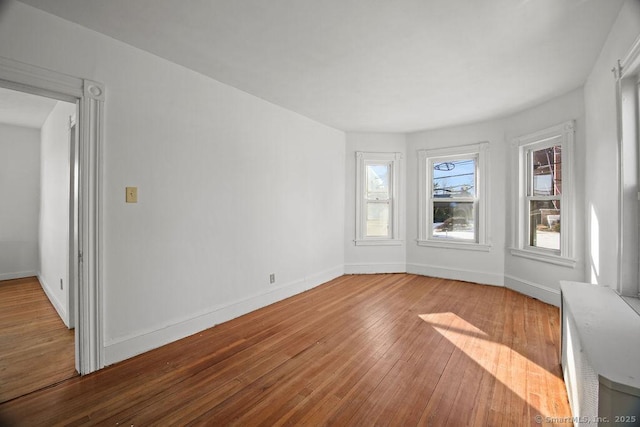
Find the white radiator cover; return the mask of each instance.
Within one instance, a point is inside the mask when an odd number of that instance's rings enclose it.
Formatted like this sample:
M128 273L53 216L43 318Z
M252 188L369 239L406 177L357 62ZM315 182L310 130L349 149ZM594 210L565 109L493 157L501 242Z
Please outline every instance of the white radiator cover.
M581 344L577 336L575 322L571 316L564 316L563 321L562 364L563 370L563 374L567 389L569 401L572 409L573 415L577 417L585 418L588 422L576 423L576 425L596 425L598 424L590 421L596 419L598 412L598 404L599 384L598 375L591 366L589 361L585 354L581 349Z
M575 426L640 426L640 316L610 288L588 284L572 282L561 282L562 298L561 312L562 320L562 369Z

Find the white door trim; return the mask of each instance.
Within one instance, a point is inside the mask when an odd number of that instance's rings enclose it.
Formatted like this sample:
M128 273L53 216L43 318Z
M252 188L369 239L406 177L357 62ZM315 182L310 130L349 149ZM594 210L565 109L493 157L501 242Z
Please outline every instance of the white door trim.
M76 367L79 373L84 375L104 367L102 280L101 264L102 258L102 220L101 216L102 184L102 157L101 153L103 129L104 86L100 83L63 74L6 58L0 57L0 86L7 88L75 103L79 100L78 200L78 234L71 233L73 253L69 254L72 260L77 260L77 268L69 272L69 279L74 281L76 292Z

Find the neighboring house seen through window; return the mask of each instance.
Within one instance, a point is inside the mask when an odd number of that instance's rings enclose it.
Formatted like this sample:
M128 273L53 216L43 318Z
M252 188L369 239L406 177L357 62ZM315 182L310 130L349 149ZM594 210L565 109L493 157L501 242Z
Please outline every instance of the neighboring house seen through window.
M514 222L515 226L514 234L515 240L512 254L562 265L573 266L573 235L574 223L573 210L572 165L574 130L574 122L570 121L557 126L518 138L514 141L515 161L518 169L513 175L519 177L515 196L517 217Z
M559 254L561 245L561 207L562 185L562 145L544 145L527 149L527 193L525 207L528 211L529 222L528 227L528 245L531 247L549 249ZM550 144L556 144L552 140Z

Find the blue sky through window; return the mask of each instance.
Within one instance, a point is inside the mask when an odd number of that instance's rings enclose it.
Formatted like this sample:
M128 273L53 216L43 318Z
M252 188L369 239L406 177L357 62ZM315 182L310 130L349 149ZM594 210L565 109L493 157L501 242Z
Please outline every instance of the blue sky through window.
M440 162L436 161L433 165L433 185L434 197L471 197L475 196L475 172L476 170L475 159L469 159L449 160Z

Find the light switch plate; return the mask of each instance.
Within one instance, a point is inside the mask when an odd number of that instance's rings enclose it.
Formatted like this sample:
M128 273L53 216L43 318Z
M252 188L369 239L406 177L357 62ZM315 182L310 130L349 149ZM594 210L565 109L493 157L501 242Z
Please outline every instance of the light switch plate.
M137 187L126 187L126 202L129 203L137 203Z

